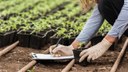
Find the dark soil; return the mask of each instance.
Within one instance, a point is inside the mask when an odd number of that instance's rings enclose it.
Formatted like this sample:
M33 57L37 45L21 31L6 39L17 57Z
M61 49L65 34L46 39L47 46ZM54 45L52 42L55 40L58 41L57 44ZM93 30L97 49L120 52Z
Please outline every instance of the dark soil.
M48 46L47 46L41 50L38 50L30 48L17 47L11 51L7 54L1 57L0 58L0 72L16 72L26 65L27 64L32 60L30 56L28 55L32 52L38 53L42 53L44 50L48 48ZM91 61L93 62L88 65L89 66L84 67L77 64L74 65L70 71L71 72L109 72L117 57L119 53L120 49L122 45L122 44L114 51L107 51L102 57L97 59L98 60ZM49 62L51 63L41 64L39 63L37 64L32 68L33 72L61 72L61 70L69 63L55 62ZM126 72L128 71L127 67L128 69L128 52L127 52L123 61L119 66L118 71L116 72ZM5 48L0 48L0 50L2 50Z

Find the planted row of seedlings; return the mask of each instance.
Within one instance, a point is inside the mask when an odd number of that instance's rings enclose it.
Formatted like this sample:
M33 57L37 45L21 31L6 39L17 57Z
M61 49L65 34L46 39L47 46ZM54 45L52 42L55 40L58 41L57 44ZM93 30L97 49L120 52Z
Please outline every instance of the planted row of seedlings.
M25 0L24 2L14 6L15 7L11 7L0 12L1 14L1 19L7 20L12 16L17 16L18 14L19 13L25 11L25 9L27 9L31 7L31 6L40 2L40 0L36 0L32 1L28 0Z
M11 18L12 20L11 21L4 21L4 22L1 20L1 33L4 33L7 32L11 30L13 31L13 30L17 30L17 25L16 24L11 24L14 23L13 18ZM27 30L30 30L32 28L30 26L29 23L25 22L24 26L23 27L19 27L22 28L22 30L27 31ZM37 29L33 31L37 31L36 33L39 32L37 30L39 30L39 28L40 26L37 25L35 23ZM17 33L20 35L21 31ZM28 47L29 46L29 44L28 45L25 45L26 46ZM37 23L41 23L41 22L37 22ZM46 26L45 28L47 28ZM17 20L17 19L14 19ZM16 22L19 23L19 22ZM19 41L22 42L22 41ZM4 44L7 45L7 44ZM44 32L44 31L42 30ZM22 43L21 44L22 45ZM24 19L25 20L25 19ZM19 21L19 20L18 20ZM20 21L21 22L21 21ZM41 30L41 29L40 29ZM10 35L9 35L10 36ZM20 39L20 38L19 38ZM2 41L2 40L1 40ZM30 41L29 42L30 42ZM40 44L40 43L39 43ZM24 45L23 45L24 46Z
M91 11L86 14L81 14L80 8L77 2L78 1L60 0L56 0L53 2L52 2L49 0L45 1L41 0L36 0L32 2L29 0L24 0L26 1L18 5L15 5L15 6L1 12L3 16L6 16L13 13L17 14L16 16L12 16L7 20L3 20L5 19L0 20L0 31L1 35L0 46L5 46L18 40L20 41L19 44L20 46L27 47L35 48L39 49L48 43L55 44L59 38L60 38L64 39L60 43L65 45L69 45L81 31L86 21L90 16L91 15ZM109 24L105 22L97 34L100 34L107 33L110 28ZM5 39L7 40L6 43L4 43ZM109 27L107 30L106 27L107 26ZM18 2L13 2L16 3ZM26 11L23 11L24 10Z
M21 38L21 39L18 40L24 40L23 41L23 42L21 41L20 41L21 45L21 46L25 46L35 48L39 48L43 46L48 43L49 43L49 38L54 32L55 31L51 29L51 26L53 25L50 25L47 23L48 22L43 19L39 19L41 20L37 20L31 23L34 23L31 25L27 24L26 26L22 27L22 30L23 31L18 34L22 33L20 34L24 35L23 34L22 32L28 32L27 33L27 37L26 39ZM26 34L26 33L24 33L25 36ZM28 43L23 43L25 42L24 41L26 42ZM25 45L26 44L28 45Z
M5 1L1 0L0 3L0 11L6 10L7 9L11 7L15 7L14 6L23 2L22 0L17 0L19 1L15 0L12 1L8 0L3 0Z
M25 30L25 27L24 29L25 26L28 30L30 27L28 27L30 23L30 21L28 21L22 18L15 16L17 17L11 17L11 19L7 21L6 19L6 21L2 20L0 21L1 23L1 31L0 29L1 33L1 36L5 36L8 32L12 32L13 30L13 32L18 30L19 26L19 25L23 25L24 27L20 27L20 28L24 28L23 30ZM5 13L5 17L7 14L16 13L17 13L23 10L24 9L25 9L24 5L26 5L26 7L34 4L35 3L39 2L39 0L37 0L32 3L33 2L29 3L27 3L31 0L27 0L28 2L21 3L21 4L11 8L12 9L8 9L11 11L8 11L8 13L4 12L8 10L6 10L1 13ZM45 0L45 3L41 2L44 3L41 5L46 5L44 9L42 7L42 11L45 10L43 11L47 11L49 7L47 4L51 5L51 7L55 7L59 4L63 3L64 1L65 0L61 1L57 0L54 2L56 3L50 4L51 3L50 0L46 1ZM0 45L2 46L5 46L9 44L8 42L8 44L3 42L3 40L6 38L1 37L2 40L0 41L4 43ZM43 6L39 5L38 8L39 8L38 12L41 11L41 7ZM12 37L11 38L9 37L5 39L9 40L7 41L10 41L8 38L12 39ZM18 9L19 10L16 9L17 7L23 7ZM11 35L8 34L8 36L11 36ZM33 10L37 11L35 10L37 7ZM29 13L32 12L31 10ZM16 36L13 36L14 37L16 38ZM29 15L32 16L34 15ZM17 27L18 25L18 29ZM18 34L20 34L19 32ZM58 1L60 2L57 2ZM53 6L54 5L56 6Z
M49 0L46 1L42 0L37 0L33 1L29 0L24 0L26 1L22 3L14 6L15 7L11 7L8 9L4 9L6 10L1 11L1 18L5 19L6 20L10 18L10 16L24 16L26 19L26 17L30 17L31 18L33 16L35 18L39 16L37 15L41 16L39 15L44 15L48 12L52 10L54 8L55 8L60 4L64 2L64 0L60 1L56 0L54 2L56 3L51 3L51 1Z

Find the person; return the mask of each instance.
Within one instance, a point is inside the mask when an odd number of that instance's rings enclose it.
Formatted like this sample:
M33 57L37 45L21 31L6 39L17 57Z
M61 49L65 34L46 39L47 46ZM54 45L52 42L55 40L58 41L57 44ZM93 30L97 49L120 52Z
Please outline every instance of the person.
M85 50L84 50L80 53L80 57L79 62L82 62L87 56L87 61L90 62L90 60L94 60L102 56L109 48L117 39L121 39L120 38L123 34L127 36L128 36L128 0L95 0L97 1L92 0L90 1L92 2L88 2L91 0L81 0L80 1L82 5L83 10L84 9L89 8L86 6L89 6L89 3L94 2L96 2L93 12L91 16L87 21L85 25L80 33L72 43L72 44L68 46L60 45L56 46L58 47L52 46L51 45L51 49L52 47L56 47L52 50L49 51L56 56L61 56L61 53L65 55L73 55L73 51L71 50L77 49L79 45L81 42L85 42L85 43L89 42L91 38L95 36L96 33L100 27L103 23L104 20L107 20L112 26L111 30L109 31L103 39L102 41L91 47Z

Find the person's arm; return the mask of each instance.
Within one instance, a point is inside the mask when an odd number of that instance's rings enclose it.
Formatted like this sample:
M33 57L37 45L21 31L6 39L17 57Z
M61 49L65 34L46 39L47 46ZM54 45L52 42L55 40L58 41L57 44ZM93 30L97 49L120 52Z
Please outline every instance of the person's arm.
M114 38L117 39L115 38L120 38L122 35L126 30L127 28L128 30L128 0L124 0L124 4L120 13L114 24L112 28L107 35L107 36L111 37L109 36L113 37L114 40ZM114 42L116 40L112 41ZM112 40L113 39L111 39L111 40Z
M109 48L112 44L114 41L115 43L116 38L120 38L120 36L124 33L127 28L128 30L128 0L124 0L124 4L120 13L114 24L112 28L109 32L101 42L93 46L88 49L84 50L80 53L80 57L81 57L79 61L79 62L83 61L87 56L87 59L88 61L97 59L98 58L102 56Z
M92 14L92 15L88 20L85 25L83 29L77 37L73 42L71 45L74 47L72 48L77 48L81 42L88 42L96 33L100 27L104 20L100 13L98 9L98 5L96 5Z

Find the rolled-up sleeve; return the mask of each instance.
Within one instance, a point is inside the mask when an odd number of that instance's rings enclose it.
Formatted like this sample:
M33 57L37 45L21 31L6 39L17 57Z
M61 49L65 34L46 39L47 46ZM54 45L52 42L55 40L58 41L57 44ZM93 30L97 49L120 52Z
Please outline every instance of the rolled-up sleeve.
M84 26L84 27L80 33L77 37L76 40L80 42L88 42L96 33L100 27L104 20L100 13L98 9L98 5L97 4L94 8L92 15L87 21L85 25Z
M124 32L128 29L128 0L124 0L124 4L119 15L114 24L112 28L108 33L108 35L115 37L116 37L120 38Z

